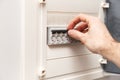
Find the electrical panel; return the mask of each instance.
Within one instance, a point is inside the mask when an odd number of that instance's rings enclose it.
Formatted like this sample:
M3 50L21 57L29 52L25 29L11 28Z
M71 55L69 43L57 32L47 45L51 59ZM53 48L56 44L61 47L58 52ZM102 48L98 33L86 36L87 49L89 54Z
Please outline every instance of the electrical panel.
M79 42L79 41L74 39L68 36L70 35L67 34L68 30L64 27L48 27L47 30L48 31L47 36L47 38L48 42L47 40L48 45L59 45L66 44Z
M40 33L43 35L39 38L41 42L41 44L40 42L41 47L37 49L39 49L41 55L40 56L40 63L44 65L42 65L46 72L45 79L50 80L57 80L61 79L66 80L79 80L83 78L83 76L81 75L85 74L85 80L90 79L86 77L89 76L93 78L90 80L94 80L92 79L102 75L99 75L102 71L100 67L99 60L98 62L99 56L96 57L96 55L92 54L91 53L81 42L72 38L68 35L68 31L66 27L73 18L81 13L89 14L94 16L98 16L99 0L94 0L92 1L96 3L92 3L88 0L50 0L46 0L46 6L44 3L40 10L44 10L42 11L41 12L41 18L43 19L40 19L41 23L40 27ZM43 56L43 60L42 58L41 56ZM46 67L45 69L44 67L45 65ZM43 74L42 72L42 76L44 76ZM89 74L91 75L86 75ZM61 6L62 4L62 8ZM40 66L41 68L41 65ZM72 78L73 77L75 78Z

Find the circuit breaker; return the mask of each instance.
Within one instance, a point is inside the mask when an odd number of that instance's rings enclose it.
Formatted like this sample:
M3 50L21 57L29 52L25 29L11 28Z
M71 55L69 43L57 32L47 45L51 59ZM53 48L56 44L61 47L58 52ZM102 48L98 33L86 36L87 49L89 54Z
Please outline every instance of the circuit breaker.
M48 45L60 45L72 43L81 42L72 38L67 34L68 30L64 27L48 27L47 30L47 41Z

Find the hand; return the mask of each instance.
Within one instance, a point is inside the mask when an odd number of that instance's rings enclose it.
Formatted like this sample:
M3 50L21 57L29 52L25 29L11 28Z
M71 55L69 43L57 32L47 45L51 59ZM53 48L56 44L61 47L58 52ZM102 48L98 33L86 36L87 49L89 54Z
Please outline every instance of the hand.
M119 43L113 39L106 27L98 18L83 14L80 14L80 15L76 17L76 18L72 20L68 26L68 32L69 36L70 36L76 39L81 41L89 50L95 53L99 53L100 54L117 65L119 68L120 66L120 43Z
M75 18L69 23L68 28L68 35L71 36L71 37L81 41L89 50L95 53L102 53L100 54L105 53L103 52L112 48L111 46L113 46L116 41L112 38L109 32L106 27L98 18L91 16L83 14L81 14Z

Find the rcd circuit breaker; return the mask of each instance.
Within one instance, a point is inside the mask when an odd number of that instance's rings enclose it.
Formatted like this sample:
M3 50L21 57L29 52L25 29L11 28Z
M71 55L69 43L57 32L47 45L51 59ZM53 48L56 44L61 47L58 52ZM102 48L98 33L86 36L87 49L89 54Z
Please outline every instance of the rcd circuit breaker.
M47 30L48 34L47 32L47 41L48 45L57 45L68 44L72 43L81 42L70 37L69 36L67 32L69 31L64 27L48 27Z

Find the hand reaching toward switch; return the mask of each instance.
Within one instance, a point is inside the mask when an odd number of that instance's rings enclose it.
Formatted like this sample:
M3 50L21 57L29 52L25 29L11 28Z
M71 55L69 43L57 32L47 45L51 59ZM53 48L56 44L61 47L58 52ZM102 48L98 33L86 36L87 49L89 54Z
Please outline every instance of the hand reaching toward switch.
M81 14L79 15L70 22L68 26L68 35L71 36L71 37L81 41L88 49L94 53L96 53L100 54L111 61L118 65L120 68L120 43L119 43L113 39L106 27L105 24L102 23L98 18L91 16L83 14Z

